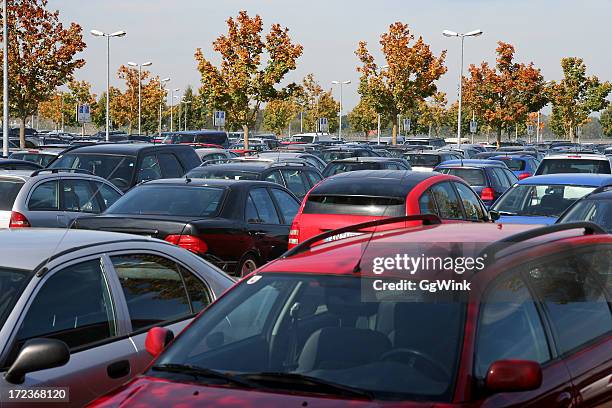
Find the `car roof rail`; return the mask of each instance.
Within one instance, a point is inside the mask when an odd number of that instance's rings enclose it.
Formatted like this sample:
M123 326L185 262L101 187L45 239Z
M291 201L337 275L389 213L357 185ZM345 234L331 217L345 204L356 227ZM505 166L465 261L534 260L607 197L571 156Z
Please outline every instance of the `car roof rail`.
M490 244L481 251L481 256L486 256L489 261L494 260L496 252L507 245L519 243L535 238L540 237L559 232L580 229L584 229L584 235L591 235L608 234L602 227L592 222L580 221L578 222L555 224L543 227L536 228L509 236Z
M354 232L365 228L374 227L407 221L422 221L424 225L437 225L442 223L441 219L437 216L433 214L421 214L417 215L413 215L394 217L365 222L348 226L333 230L328 231L310 238L286 252L280 257L287 258L306 251L312 247L314 243L318 242L332 236L348 232Z
M95 175L92 171L84 169L74 168L43 168L45 169L40 169L35 171L31 174L31 178L38 175L42 173L76 173L92 175Z

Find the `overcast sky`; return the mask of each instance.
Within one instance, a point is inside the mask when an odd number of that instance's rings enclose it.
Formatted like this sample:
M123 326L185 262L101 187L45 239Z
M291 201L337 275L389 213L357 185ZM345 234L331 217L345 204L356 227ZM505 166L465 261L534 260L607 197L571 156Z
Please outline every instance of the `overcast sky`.
M465 66L485 60L494 62L496 42L500 40L512 43L516 47L518 60L524 62L533 61L543 72L546 79L558 79L561 74L559 62L563 56L583 57L590 73L607 80L611 79L612 47L606 33L612 11L612 0L394 0L313 0L303 1L279 0L108 0L93 2L74 0L49 0L49 7L59 9L63 22L75 21L82 25L87 48L83 54L87 65L76 73L76 77L92 83L94 91L99 94L105 87L106 51L105 40L89 35L91 28L106 31L125 30L128 36L111 40L111 69L114 74L120 65L132 61L138 62L153 61L151 71L156 75L172 77L171 87L184 89L188 84L199 87L199 77L193 55L196 48L201 47L208 58L218 61L211 48L211 42L226 29L225 20L245 8L251 15L260 14L267 30L273 22L289 27L292 39L304 45L304 52L298 63L298 68L287 77L291 81L298 81L311 71L326 89L332 80L352 80L353 84L346 86L344 93L345 110L349 110L358 102L355 48L360 40L367 41L378 62L382 62L378 39L395 20L407 23L416 36L422 35L436 54L448 49L447 60L448 72L439 82L439 88L449 94L449 101L456 98L459 63L459 41L441 36L442 29L466 32L478 28L485 32L482 37L466 39ZM119 86L119 81L113 76L111 83Z

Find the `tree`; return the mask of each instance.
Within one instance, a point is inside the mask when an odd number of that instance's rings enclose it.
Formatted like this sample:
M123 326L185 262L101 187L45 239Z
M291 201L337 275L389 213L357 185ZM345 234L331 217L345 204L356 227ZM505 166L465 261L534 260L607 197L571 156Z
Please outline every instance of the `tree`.
M398 124L397 119L399 114L411 116L416 112L419 102L433 95L437 90L435 83L447 70L444 64L445 50L438 58L432 53L428 44L420 37L411 45L410 44L414 38L407 25L397 22L389 26L389 31L381 36L380 42L388 67L379 69L367 48L367 42L361 41L356 53L362 65L356 69L361 75L358 92L376 111L392 121L392 144L396 144Z
M493 69L486 62L482 62L480 66L471 65L469 69L469 76L463 79L464 100L467 110L475 112L476 116L482 118L486 124L497 131L497 142L501 143L501 137L504 130L513 129L517 124L526 122L527 116L530 112L537 112L547 103L545 82L539 69L535 68L533 63L526 64L514 62L515 48L510 44L498 41L496 65Z
M278 24L273 24L268 34L262 39L263 23L259 14L253 18L249 17L246 11L240 11L238 17L227 19L228 33L219 37L213 43L214 50L222 55L220 68L215 67L204 55L200 47L196 51L195 56L201 76L200 94L211 109L224 109L230 129L241 125L244 131L244 145L248 147L248 129L255 126L261 106L269 101L288 97L295 87L294 83L279 89L275 88L282 80L288 72L296 69L296 60L301 56L303 49L302 45L292 43L288 28L283 28ZM264 54L267 58L263 61Z
M10 108L13 114L20 119L20 147L25 148L25 125L27 118L37 112L39 103L51 98L56 89L70 80L74 71L85 64L84 59L74 57L86 47L82 39L82 30L79 24L72 23L66 29L60 21L58 11L47 10L47 0L16 0L9 3L8 11L8 53ZM5 44L4 33L0 38ZM0 57L0 68L2 65L2 57Z
M600 117L600 123L602 128L603 134L607 137L612 137L612 106L608 104L608 106L602 113Z
M316 80L313 74L308 74L304 78L300 87L295 90L295 98L297 107L296 111L296 115L302 111L304 128L306 132L313 132L318 131L318 120L325 117L328 121L328 132L333 133L338 130L339 120L338 118L339 104L333 97L331 88L325 92Z
M264 115L263 124L265 129L271 131L280 136L288 127L292 119L296 116L297 106L293 99L289 98L290 99L276 99L268 102L264 110Z
M69 124L76 124L78 123L75 113L76 106L86 104L90 106L90 112L97 110L95 95L91 93L91 85L86 81L81 81L73 80L67 85L70 91L68 103L72 109L72 114L69 115L70 119ZM84 136L85 128L85 123L81 123L81 132Z
M608 82L602 82L595 76L586 77L586 66L581 58L562 58L561 65L565 76L559 83L553 82L549 88L550 98L553 105L553 118L555 122L556 133L563 129L563 133L574 142L576 138L575 131L576 127L581 126L587 122L590 114L602 110L610 104L606 99L612 90L612 84Z
M437 92L426 100L420 101L418 111L418 117L414 127L415 133L418 131L431 135L433 131L434 135L439 137L442 127L448 123L448 110L446 106L448 102L444 92Z
M366 140L370 131L377 128L378 122L378 115L372 106L367 103L363 98L359 102L348 115L348 121L352 129L356 132L362 132Z
M60 127L62 122L62 98L65 98L64 93L59 94L53 94L48 100L44 101L39 104L38 113L41 117L52 120L57 131Z

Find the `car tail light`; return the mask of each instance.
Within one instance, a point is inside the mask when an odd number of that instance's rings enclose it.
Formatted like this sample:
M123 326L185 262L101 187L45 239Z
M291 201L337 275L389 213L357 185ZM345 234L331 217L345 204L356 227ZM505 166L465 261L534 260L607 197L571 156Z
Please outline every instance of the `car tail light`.
M483 201L490 201L494 200L494 191L492 188L488 187L482 189L480 196Z
M523 173L521 173L518 177L519 180L522 180L532 176L532 174L527 172Z
M295 221L294 221L289 232L288 243L288 248L290 249L299 244L299 223Z
M9 228L27 228L31 227L31 225L26 217L22 214L16 211L12 211L9 224Z
M178 246L179 246L197 254L204 254L208 251L208 247L206 242L197 237L190 235L168 235L164 240Z

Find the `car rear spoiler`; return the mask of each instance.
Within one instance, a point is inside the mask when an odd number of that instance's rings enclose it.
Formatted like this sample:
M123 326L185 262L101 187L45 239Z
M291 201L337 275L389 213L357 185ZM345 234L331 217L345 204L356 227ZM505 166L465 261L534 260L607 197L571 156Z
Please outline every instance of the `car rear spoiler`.
M332 236L348 232L355 232L367 228L409 221L422 221L423 225L437 225L442 223L441 219L437 216L432 214L421 214L419 215L412 215L396 217L393 217L360 223L337 229L328 231L310 238L283 254L280 258L287 258L306 251L312 247L314 243L318 242Z

